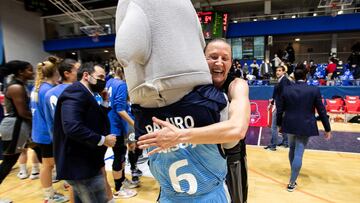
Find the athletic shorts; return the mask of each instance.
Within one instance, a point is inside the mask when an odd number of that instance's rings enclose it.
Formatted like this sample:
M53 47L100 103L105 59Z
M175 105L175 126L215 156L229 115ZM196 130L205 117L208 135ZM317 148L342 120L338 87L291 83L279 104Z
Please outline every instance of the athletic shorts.
M42 159L43 158L51 158L55 157L53 155L53 143L49 144L42 144L38 143L36 144L40 149Z

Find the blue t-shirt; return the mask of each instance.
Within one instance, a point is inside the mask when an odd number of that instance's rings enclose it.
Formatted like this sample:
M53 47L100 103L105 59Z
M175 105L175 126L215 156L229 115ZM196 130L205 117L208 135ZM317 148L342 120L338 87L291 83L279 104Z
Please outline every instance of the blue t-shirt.
M60 84L53 88L48 91L45 95L45 106L44 110L46 123L48 128L48 131L52 139L53 135L54 117L57 101L62 92L71 84Z
M108 92L109 98L109 105L111 109L108 114L109 120L110 121L111 133L116 135L117 136L121 136L126 135L126 134L128 130L128 126L127 122L123 119L122 119L118 113L119 112L123 111L127 111L129 107L127 101L128 94L127 90L127 86L125 82L119 79L111 78L106 84L106 88Z
M178 145L150 156L149 159L149 167L152 173L160 185L161 190L160 195L160 202L229 202L226 191L223 186L227 172L227 167L226 160L220 150L219 145L213 144L200 144L182 143ZM161 129L158 125L152 122L152 117L155 116L160 119L168 121L179 128L189 128L206 126L218 122L220 118L220 111L228 104L222 92L218 91L211 85L201 86L196 88L178 102L168 106L160 108L143 108L138 105L132 105L133 112L136 118L135 123L135 132L137 136ZM155 149L153 147L148 150Z
M38 93L38 99L39 100L35 101L34 94L34 87L31 93L31 109L33 118L32 119L32 139L35 143L44 144L51 144L52 142L47 126L45 115L45 95L50 89L54 87L54 86L48 83L44 82L40 86Z

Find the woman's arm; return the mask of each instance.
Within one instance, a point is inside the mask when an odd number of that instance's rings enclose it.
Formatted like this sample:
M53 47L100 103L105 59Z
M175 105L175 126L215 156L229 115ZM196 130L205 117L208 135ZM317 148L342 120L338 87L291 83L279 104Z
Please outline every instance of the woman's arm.
M154 117L152 122L156 123L162 127L163 129L141 136L138 143L140 149L144 149L155 145L157 148L148 154L152 154L180 143L207 144L220 144L236 142L244 138L248 128L250 117L249 89L247 84L244 80L236 78L230 85L228 95L231 102L229 106L229 116L228 120L217 123L204 127L184 129L179 129L168 122L158 119Z
M24 89L24 87L20 85L15 84L8 87L7 94L6 92L7 96L11 98L18 114L21 117L25 119L31 120L32 119L32 115L30 110L25 100L26 92Z

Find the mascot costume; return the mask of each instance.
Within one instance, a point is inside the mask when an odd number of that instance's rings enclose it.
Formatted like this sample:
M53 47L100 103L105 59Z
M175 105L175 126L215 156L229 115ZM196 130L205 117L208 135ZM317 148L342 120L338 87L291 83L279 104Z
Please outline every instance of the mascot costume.
M223 93L215 89L212 85L211 75L203 53L205 45L201 27L196 13L190 0L119 0L116 15L116 35L115 50L118 61L124 68L131 103L135 119L135 132L137 136L158 130L160 127L152 122L153 116L167 121L180 128L202 127L218 122L220 118L220 111L226 107L227 103ZM230 202L224 182L227 171L225 159L219 146L214 144L199 144L183 143L162 151L149 157L149 166L152 173L159 183L161 188L159 202Z

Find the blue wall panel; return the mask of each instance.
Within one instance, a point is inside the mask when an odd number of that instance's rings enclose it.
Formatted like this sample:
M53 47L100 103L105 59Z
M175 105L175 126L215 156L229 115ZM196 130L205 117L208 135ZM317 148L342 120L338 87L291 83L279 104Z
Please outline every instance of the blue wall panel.
M115 35L113 34L111 35L99 36L99 41L95 43L91 37L83 37L66 39L46 40L43 43L45 52L46 51L59 51L66 50L87 49L96 48L109 47L113 47L115 42Z
M238 23L230 23L227 34L227 38L243 37L248 36L261 36L272 35L295 34L315 33L328 32L336 32L353 31L360 30L360 13L351 14L337 15L336 17L328 16L313 17L290 19L273 20L263 21L250 22Z
M231 38L249 36L259 36L274 35L315 33L328 32L339 32L360 30L360 12L355 14L351 14L339 15L335 17L329 16L313 17L290 19L275 20L239 23L230 23L227 34L227 38ZM99 42L93 42L91 37L84 37L67 39L47 40L43 42L45 51L54 51L71 50L106 47L113 47L115 42L115 35L99 36Z

